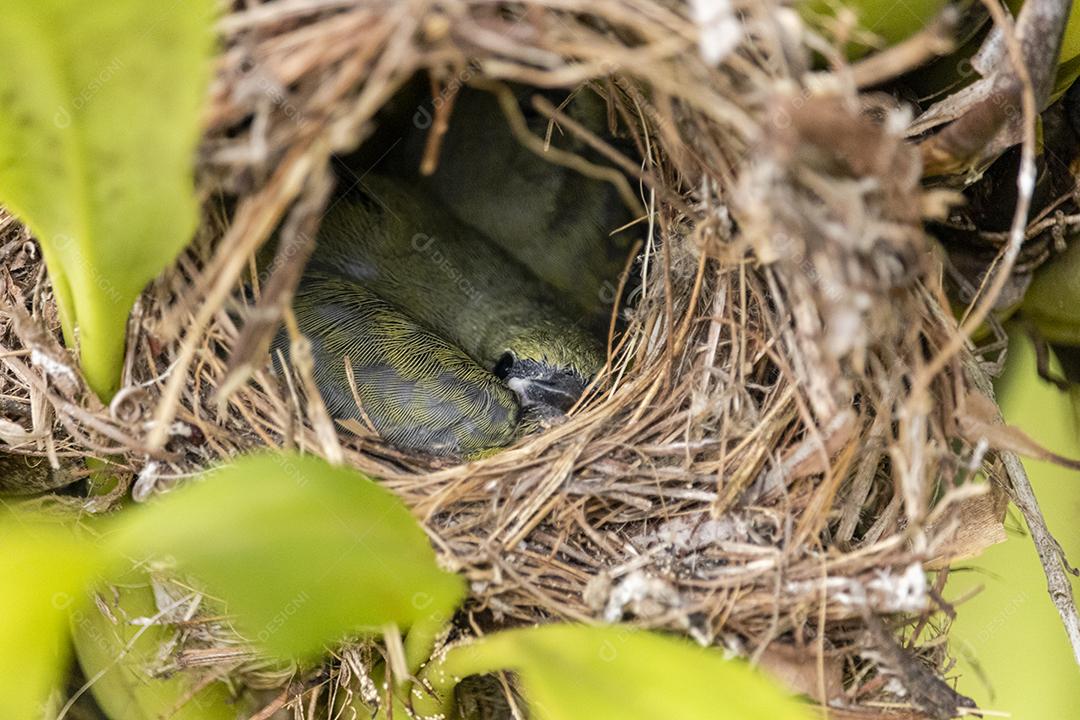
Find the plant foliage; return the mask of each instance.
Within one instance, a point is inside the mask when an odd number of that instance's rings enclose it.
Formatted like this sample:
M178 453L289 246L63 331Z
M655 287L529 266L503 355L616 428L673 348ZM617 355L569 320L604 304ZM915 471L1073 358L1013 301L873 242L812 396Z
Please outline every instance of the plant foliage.
M143 287L171 262L190 239L199 217L192 178L193 156L200 132L199 116L211 68L213 1L155 2L128 0L83 4L62 0L7 0L1 3L3 20L0 24L0 169L0 201L30 228L42 246L68 345L79 344L81 365L90 387L106 400L117 390L124 353L126 325L130 309Z

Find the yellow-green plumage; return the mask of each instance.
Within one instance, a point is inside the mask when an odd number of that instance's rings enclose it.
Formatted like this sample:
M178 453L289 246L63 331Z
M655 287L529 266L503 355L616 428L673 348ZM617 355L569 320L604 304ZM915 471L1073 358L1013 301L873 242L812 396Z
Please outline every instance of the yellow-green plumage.
M465 89L456 100L449 130L442 142L437 171L424 183L460 220L480 231L559 292L559 296L582 312L607 318L632 237L626 229L612 237L610 233L628 224L632 218L613 185L548 161L518 142L492 93ZM606 105L593 91L582 88L564 110L568 115L601 137L605 135ZM550 145L583 156L589 151L579 139L555 129ZM545 138L549 119L535 114L527 118L530 131L538 138ZM529 96L536 90L528 89L521 94ZM527 112L530 104L522 97Z
M469 456L510 443L516 435L520 411L514 392L457 348L357 282L310 270L302 279L293 304L300 331L311 341L315 364L315 380L332 417L368 421L383 438L397 447L444 455ZM345 357L351 364L356 390L363 412L358 407L345 371ZM282 335L274 343L280 348L287 345Z
M293 302L300 331L312 341L316 382L332 416L368 421L385 440L401 448L446 455L475 456L505 445L541 421L566 411L604 362L601 341L556 307L557 293L480 233L457 220L431 196L394 180L368 175L361 193L337 199L324 216L315 250ZM348 381L343 358L349 357L360 408Z
M309 267L350 278L423 323L468 354L484 368L493 369L510 354L516 363L534 363L547 380L575 378L582 386L603 364L603 349L597 337L556 308L557 293L472 228L465 226L439 205L395 180L370 176L364 180L365 197L339 201L324 217L316 250Z

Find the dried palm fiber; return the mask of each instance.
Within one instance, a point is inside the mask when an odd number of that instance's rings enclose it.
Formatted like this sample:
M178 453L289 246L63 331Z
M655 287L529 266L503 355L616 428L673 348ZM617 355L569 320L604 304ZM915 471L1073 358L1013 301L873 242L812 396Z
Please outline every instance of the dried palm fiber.
M913 675L889 666L873 623L902 614L910 645L934 673L947 667L942 621L922 568L940 568L998 538L1001 503L976 476L1001 474L995 457L963 434L955 418L974 391L966 368L979 367L965 350L927 379L921 374L956 329L940 287L940 263L920 221L937 203L919 187L919 157L903 141L904 109L856 92L841 73L809 73L809 47L823 44L778 4L736 0L729 24L701 25L682 4L642 0L492 2L357 0L278 1L240 3L218 23L223 44L198 165L207 218L193 248L149 290L135 311L122 392L104 409L85 392L56 340L58 323L39 257L21 229L4 220L3 396L32 453L50 458L110 457L122 464L137 501L227 457L259 447L291 447L343 461L379 478L421 517L444 559L471 581L470 612L488 627L557 619L624 622L688 634L775 667L802 691L874 715L881 700L914 706L909 717L923 716ZM462 83L495 90L497 80L572 90L586 84L607 98L610 122L631 136L638 157L609 159L630 177L643 210L638 226L644 242L630 284L638 288L611 343L607 373L568 421L490 458L463 467L406 456L363 429L337 436L306 381L302 359L284 382L274 375L263 350L307 254L328 192L331 154L351 152L371 134L376 113L411 76L425 69L433 77L434 100L425 108L436 136ZM257 667L224 625L210 623L176 651L173 666L206 674L229 670L238 684L285 687L290 673ZM273 273L255 278L265 306L239 329L235 301L254 252L280 222L282 239ZM561 132L576 132L554 110Z

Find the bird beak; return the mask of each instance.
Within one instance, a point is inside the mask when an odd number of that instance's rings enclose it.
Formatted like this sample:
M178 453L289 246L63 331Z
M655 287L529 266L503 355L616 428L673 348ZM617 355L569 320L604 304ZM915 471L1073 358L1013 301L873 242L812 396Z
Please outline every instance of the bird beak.
M535 409L542 412L550 410L553 415L565 414L579 398L584 388L583 384L575 378L564 376L548 379L510 377L506 383L518 396L523 407Z

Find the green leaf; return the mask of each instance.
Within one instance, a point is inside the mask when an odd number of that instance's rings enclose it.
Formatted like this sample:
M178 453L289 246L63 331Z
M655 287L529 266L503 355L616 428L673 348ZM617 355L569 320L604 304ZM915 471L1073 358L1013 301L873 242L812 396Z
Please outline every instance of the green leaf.
M949 646L959 663L952 673L957 679L957 691L973 698L980 707L992 707L1001 717L1010 712L1013 719L1074 718L1080 705L1080 685L1077 681L1077 666L1059 616L1046 591L1046 578L1028 531L1015 508L1010 507L1010 526L1017 528L1006 541L988 548L977 558L965 562L969 571L950 573L944 595L949 599L970 597L949 628ZM1080 434L1076 424L1075 391L1066 394L1039 376L1035 345L1021 326L1009 325L1009 347L1004 372L994 381L1005 422L1031 435L1046 448L1068 457L1080 457ZM1046 460L1024 458L1024 465L1050 529L1057 535L1066 557L1080 556L1080 532L1076 532L1080 493L1076 471ZM1062 369L1050 354L1050 373L1061 376ZM1080 580L1072 579L1073 591L1080 591Z
M434 553L423 530L396 497L356 471L331 466L318 458L276 453L245 457L147 507L125 514L110 542L120 551L132 555L168 556L226 602L240 629L277 655L310 657L319 654L325 646L352 632L373 630L392 622L404 627L431 617L448 617L464 595L463 580L438 568Z
M814 28L834 22L838 8L844 8L852 13L858 24L858 29L865 33L871 33L881 39L887 47L906 39L929 24L945 5L945 0L905 0L902 6L891 0L846 0L839 2L832 0L799 0L797 7L804 20ZM855 41L848 49L850 56L861 57L869 48Z
M657 717L687 720L810 720L810 711L740 660L725 660L717 650L701 648L686 641L627 628L551 625L496 633L474 643L448 652L443 669L457 677L508 668L518 672L534 720L652 720Z
M56 685L68 661L67 618L69 609L83 593L83 589L100 562L100 553L93 545L80 541L63 528L26 515L6 514L0 521L0 664L0 718L42 718L47 697Z
M1051 342L1074 345L1080 343L1080 243L1073 242L1064 253L1051 259L1038 268L1025 295L1022 306L1023 315L1034 322L1041 334Z
M108 609L108 617L94 604L84 601L73 609L71 616L71 632L77 656L85 677L94 679L90 688L99 707L113 720L233 720L242 715L223 683L215 682L196 690L195 682L202 680L206 672L182 672L163 677L151 674L162 664L162 647L176 637L176 630L164 624L143 624L144 620L155 617L159 611L147 578L139 573L133 572L122 578L122 584L100 592L100 600ZM92 597L84 591L85 601Z
M77 327L83 369L90 387L106 400L117 389L123 358L126 323L132 304L145 285L174 259L190 238L198 218L192 175L194 150L199 136L199 115L211 69L213 0L150 2L143 0L73 3L68 0L3 0L0 30L0 201L29 226L40 242L59 305L67 342L73 344Z

